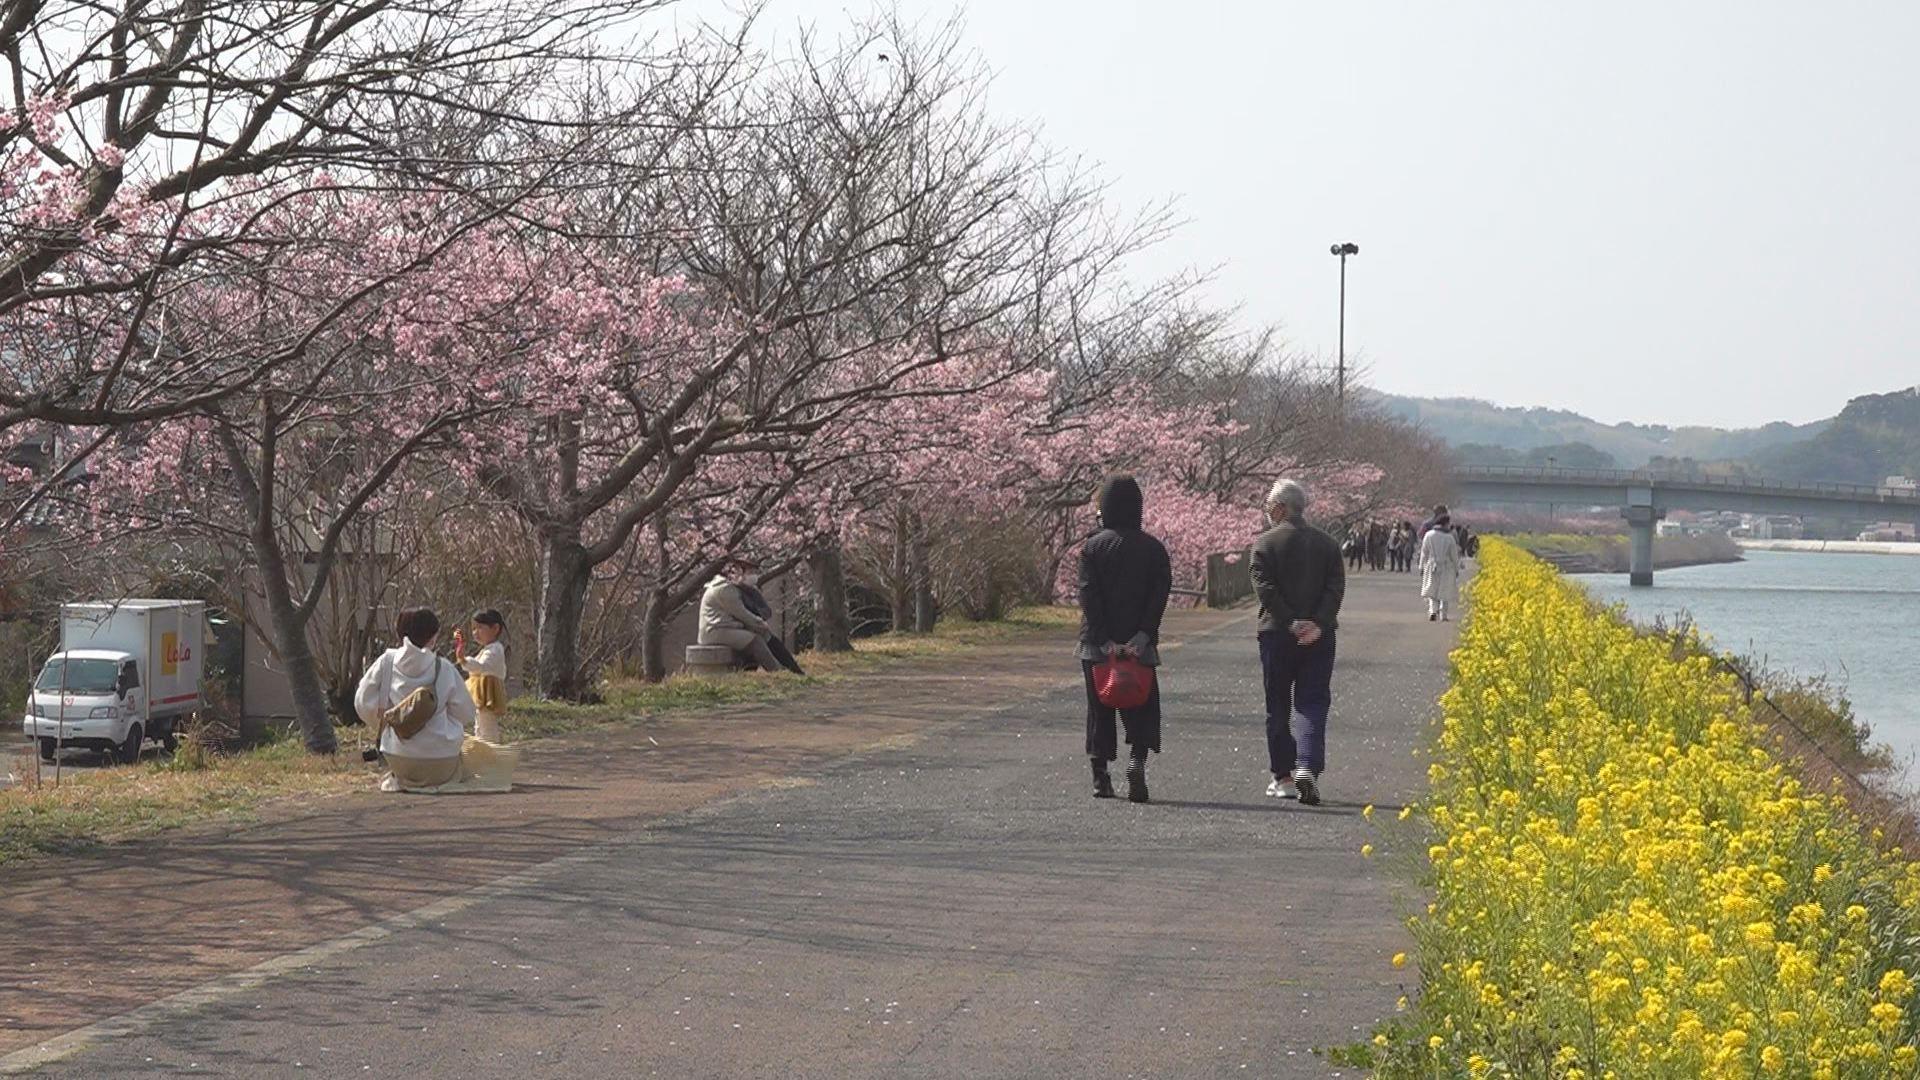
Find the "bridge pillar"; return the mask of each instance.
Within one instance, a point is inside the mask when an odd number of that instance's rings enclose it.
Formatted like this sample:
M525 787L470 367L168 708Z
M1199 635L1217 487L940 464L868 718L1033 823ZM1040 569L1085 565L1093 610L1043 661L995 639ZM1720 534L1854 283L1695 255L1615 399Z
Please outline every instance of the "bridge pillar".
M1652 585L1654 568L1653 547L1656 522L1665 517L1665 510L1654 507L1651 486L1630 486L1627 491L1628 505L1621 511L1630 528L1631 548L1629 570L1630 586L1647 587Z

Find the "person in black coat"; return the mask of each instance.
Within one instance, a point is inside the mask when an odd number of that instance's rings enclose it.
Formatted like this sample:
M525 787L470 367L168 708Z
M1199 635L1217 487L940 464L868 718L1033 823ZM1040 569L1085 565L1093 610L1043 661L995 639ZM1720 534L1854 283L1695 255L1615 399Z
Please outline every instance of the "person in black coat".
M1108 765L1117 759L1116 718L1123 725L1130 750L1128 798L1135 802L1148 802L1145 762L1149 753L1161 750L1161 715L1158 677L1146 703L1138 709L1116 710L1100 703L1094 684L1094 666L1114 654L1129 655L1157 669L1159 631L1171 590L1171 562L1163 544L1142 529L1143 494L1134 477L1123 475L1108 478L1099 494L1100 529L1083 546L1079 579L1082 620L1078 653L1082 665L1088 705L1085 748L1091 762L1096 798L1115 797Z
M758 587L758 566L749 563L745 574L736 581L743 605L760 618L770 620L773 614L771 606ZM767 639L768 650L785 669L796 675L805 674L792 653L777 634L770 634Z

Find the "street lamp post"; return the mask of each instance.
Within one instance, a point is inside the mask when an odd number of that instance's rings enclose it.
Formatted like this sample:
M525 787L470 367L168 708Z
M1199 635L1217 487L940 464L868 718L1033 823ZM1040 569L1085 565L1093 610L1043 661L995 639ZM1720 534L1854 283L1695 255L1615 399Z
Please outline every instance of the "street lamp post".
M1554 503L1550 499L1549 504L1549 517L1550 523L1554 521L1556 517L1556 508ZM1548 458L1548 470L1550 474L1555 468L1557 461L1555 457L1550 455Z
M1329 251L1340 259L1340 280L1338 356L1338 398L1340 410L1344 415L1346 400L1346 376L1344 358L1344 324L1346 261L1348 256L1358 254L1359 250L1357 244L1345 242L1332 245Z

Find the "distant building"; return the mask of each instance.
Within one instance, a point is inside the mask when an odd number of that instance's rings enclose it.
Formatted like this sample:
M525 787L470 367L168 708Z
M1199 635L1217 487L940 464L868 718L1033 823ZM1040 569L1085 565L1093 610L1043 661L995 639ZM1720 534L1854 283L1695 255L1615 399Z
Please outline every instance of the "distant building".
M1741 524L1746 536L1761 540L1790 540L1803 538L1805 530L1799 518L1783 515L1746 515Z

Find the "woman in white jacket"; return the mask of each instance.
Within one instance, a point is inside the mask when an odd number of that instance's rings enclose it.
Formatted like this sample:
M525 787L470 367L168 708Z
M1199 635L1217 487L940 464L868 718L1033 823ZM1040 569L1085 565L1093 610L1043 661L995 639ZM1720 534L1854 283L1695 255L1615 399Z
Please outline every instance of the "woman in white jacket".
M384 791L499 791L511 787L512 761L501 758L497 747L474 755L464 730L475 720L475 704L457 668L433 651L440 628L438 618L429 609L411 609L401 612L395 629L402 642L376 659L363 676L355 695L356 713L370 726L380 727L382 714L417 690L431 687L435 701L434 715L412 736L404 739L391 726L381 730L379 746L391 772L380 783Z
M1449 516L1440 515L1422 539L1419 548L1419 566L1422 576L1421 595L1428 600L1429 621L1444 621L1448 619L1449 605L1457 606L1458 581L1461 562L1460 550L1451 530Z

